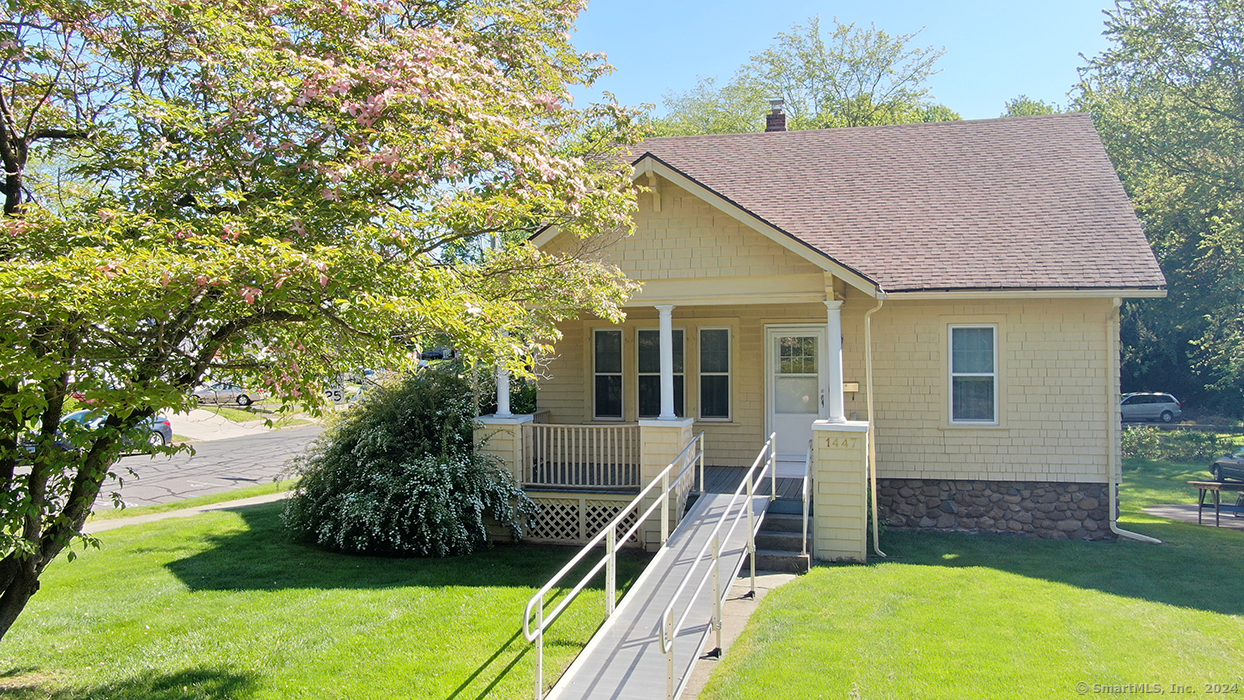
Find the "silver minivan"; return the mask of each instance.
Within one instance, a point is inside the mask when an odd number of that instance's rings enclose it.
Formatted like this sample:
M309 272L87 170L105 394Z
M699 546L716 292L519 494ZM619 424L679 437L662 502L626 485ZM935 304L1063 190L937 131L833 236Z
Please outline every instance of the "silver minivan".
M1176 398L1169 394L1161 393L1131 393L1123 396L1121 403L1122 421L1160 421L1164 423L1170 423L1181 416L1181 404Z

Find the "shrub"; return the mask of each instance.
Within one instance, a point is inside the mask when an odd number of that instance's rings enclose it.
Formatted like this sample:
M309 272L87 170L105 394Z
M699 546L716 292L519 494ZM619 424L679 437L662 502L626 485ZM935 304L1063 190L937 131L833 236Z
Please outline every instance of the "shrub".
M1193 430L1162 430L1148 426L1129 426L1123 431L1121 443L1124 457L1136 457L1183 462L1210 460L1232 451L1232 441L1213 432Z
M374 389L339 421L295 464L294 472L301 478L282 515L286 526L297 537L337 551L388 555L449 556L469 553L488 545L485 517L490 516L519 536L521 522L535 509L512 477L492 459L475 453L473 442L474 409L469 382L460 376L456 366L447 363Z
M1121 438L1122 456L1127 457L1137 457L1151 459L1159 459L1159 437L1157 428L1145 426L1128 426L1123 431Z

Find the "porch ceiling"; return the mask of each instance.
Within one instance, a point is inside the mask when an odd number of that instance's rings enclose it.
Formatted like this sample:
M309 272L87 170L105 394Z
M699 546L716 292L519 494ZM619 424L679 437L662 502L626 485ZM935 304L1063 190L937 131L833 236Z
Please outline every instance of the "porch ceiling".
M805 274L799 275L743 277L687 278L644 280L642 288L627 301L626 307L646 307L659 304L710 306L749 304L786 304L823 302L832 291L832 276L825 274Z

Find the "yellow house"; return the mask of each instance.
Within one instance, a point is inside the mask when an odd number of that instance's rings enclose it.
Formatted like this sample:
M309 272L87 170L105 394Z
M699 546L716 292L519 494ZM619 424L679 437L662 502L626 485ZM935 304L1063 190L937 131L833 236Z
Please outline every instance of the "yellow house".
M1012 532L1091 539L1111 536L1112 485L1120 479L1118 311L1121 299L1164 296L1165 281L1089 117L1083 114L788 132L776 110L766 133L648 139L634 149L634 178L642 187L633 235L579 239L548 228L533 239L543 250L609 261L643 284L621 325L586 316L560 325L563 335L539 385L538 406L553 426L581 426L578 442L594 450L642 450L636 431L645 425L678 427L680 438L703 431L706 463L724 467L749 465L768 435L775 433L778 457L802 465L816 430L855 430L874 451L876 504L891 527ZM832 478L817 486L817 509L838 494ZM530 464L541 447L527 444L512 459ZM843 487L853 492L870 486L851 477Z

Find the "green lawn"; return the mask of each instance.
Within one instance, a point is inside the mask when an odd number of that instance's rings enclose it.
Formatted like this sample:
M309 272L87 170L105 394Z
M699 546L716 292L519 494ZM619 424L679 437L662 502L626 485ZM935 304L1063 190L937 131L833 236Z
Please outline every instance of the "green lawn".
M270 416L265 413L259 413L251 408L245 408L222 405L199 405L198 408L205 411L213 413L233 422L247 422L261 420Z
M109 700L132 699L433 698L439 700L531 697L535 656L519 630L524 602L574 553L569 548L504 545L474 556L438 560L355 557L328 553L288 542L279 526L280 502L143 525L102 533L103 550L84 552L74 563L61 558L48 568L41 590L0 646L0 695L25 700L37 698ZM546 682L552 682L603 619L603 591L596 587L586 591L546 636ZM627 555L620 566L619 581L632 582L645 561L638 555Z
M1168 694L1172 683L1191 686L1197 695L1206 695L1205 683L1234 683L1244 693L1244 532L1200 527L1145 515L1140 508L1155 503L1195 503L1195 492L1183 482L1206 474L1202 465L1126 460L1121 526L1164 539L1161 547L1125 540L1112 543L1058 542L1013 537L890 531L881 538L889 559L875 559L867 565L821 566L768 596L714 674L702 698L1058 698L1131 696L1095 692L1093 685L1161 684ZM1076 685L1081 681L1090 685L1083 696Z
M244 408L226 405L199 405L198 408L218 415L232 422L250 422L262 420L272 420L272 428L287 428L311 424L315 421L289 414L278 413L275 406L256 403Z

